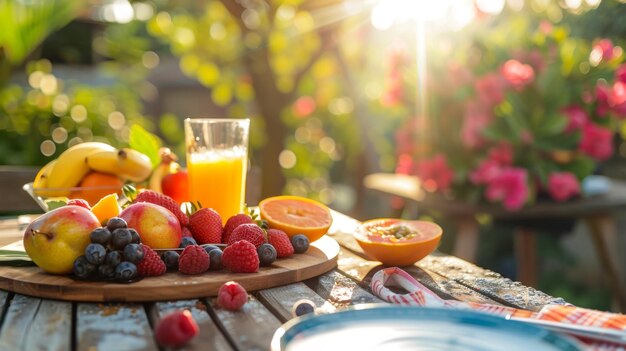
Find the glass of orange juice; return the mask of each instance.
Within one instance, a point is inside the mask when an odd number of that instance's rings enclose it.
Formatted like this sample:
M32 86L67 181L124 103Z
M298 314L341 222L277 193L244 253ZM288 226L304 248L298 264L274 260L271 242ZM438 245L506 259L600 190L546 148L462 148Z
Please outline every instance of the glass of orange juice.
M184 120L185 132L186 156L189 185L190 201L195 203L199 202L203 207L212 208L219 213L224 224L229 217L242 212L245 199L245 186L246 182L248 141L250 119L188 118Z

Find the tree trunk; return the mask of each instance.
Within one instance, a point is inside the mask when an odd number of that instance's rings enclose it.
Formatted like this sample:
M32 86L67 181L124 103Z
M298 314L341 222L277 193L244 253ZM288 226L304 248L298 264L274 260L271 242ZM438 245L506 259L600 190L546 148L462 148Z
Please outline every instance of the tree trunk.
M287 128L282 122L280 117L281 113L290 103L288 96L278 91L269 61L267 49L263 48L246 54L244 60L247 70L251 77L252 85L256 95L256 103L260 113L265 122L265 132L267 133L266 144L261 152L260 166L261 170L261 198L278 195L282 193L285 183L285 179L278 158L284 147L283 143L287 135Z

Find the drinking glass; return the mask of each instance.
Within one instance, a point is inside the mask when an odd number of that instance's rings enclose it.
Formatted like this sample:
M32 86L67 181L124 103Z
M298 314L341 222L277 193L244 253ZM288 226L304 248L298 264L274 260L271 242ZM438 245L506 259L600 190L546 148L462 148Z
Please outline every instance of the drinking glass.
M186 157L189 182L190 201L199 203L204 207L212 208L219 213L224 224L229 217L242 212L245 199L245 190L247 167L247 156L250 119L194 118L188 118L184 120L185 131Z

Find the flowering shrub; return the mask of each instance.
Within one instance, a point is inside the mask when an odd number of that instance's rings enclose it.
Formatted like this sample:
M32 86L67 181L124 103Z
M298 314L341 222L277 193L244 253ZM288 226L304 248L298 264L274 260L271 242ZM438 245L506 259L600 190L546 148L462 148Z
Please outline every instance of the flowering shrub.
M411 119L396 132L396 144L398 156L397 172L418 175L427 191L443 193L447 196L474 202L484 201L502 204L507 210L518 210L540 198L548 198L557 201L566 201L579 195L582 179L595 171L600 162L608 160L614 153L614 138L626 116L626 67L623 50L608 39L586 40L569 36L567 29L544 21L535 26L518 20L512 24L506 21L491 27L486 35L476 35L473 40L464 39L452 44L439 41L428 52L429 65L427 113ZM386 83L387 89L380 103L389 106L408 102L407 98L417 94L408 92L413 82L398 73L410 60L402 57L402 52L394 51L389 57Z

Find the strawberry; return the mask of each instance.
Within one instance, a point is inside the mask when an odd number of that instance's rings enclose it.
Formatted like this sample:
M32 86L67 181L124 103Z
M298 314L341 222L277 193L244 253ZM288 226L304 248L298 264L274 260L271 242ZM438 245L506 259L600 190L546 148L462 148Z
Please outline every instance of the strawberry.
M166 195L156 192L152 190L142 190L136 197L132 203L141 202L147 202L162 206L172 212L178 219L182 227L189 224L189 219L186 214L182 212L178 204L170 197Z
M184 226L181 227L182 237L193 237L192 233L191 232L188 227Z
M82 199L69 199L66 205L73 205L83 207L89 210L91 210L91 207L87 201Z
M142 260L137 264L137 268L138 274L145 277L152 276L157 276L161 275L165 273L167 269L165 264L156 252L148 246L144 244L140 244L144 252L144 256Z
M222 263L226 268L235 273L250 273L257 272L259 268L259 258L255 246L251 243L245 240L240 240L226 247L223 252L222 257Z
M225 224L222 236L222 242L227 243L230 236L233 230L242 224L254 223L253 219L249 215L242 213L230 217Z
M266 242L265 238L265 234L263 230L257 224L243 224L234 229L226 243L229 245L237 241L241 240L245 240L250 242L255 245L255 248L257 248L261 245Z
M210 265L210 260L209 256L202 246L196 245L190 245L185 247L179 258L178 265L179 272L186 274L197 274L202 273L208 270Z
M189 216L189 223L188 227L198 244L221 243L222 229L223 231L221 215L211 208L203 208Z
M230 281L225 283L219 288L218 293L217 301L219 305L228 310L233 311L239 311L248 300L248 295L245 289L238 283L233 281Z
M268 238L268 242L276 249L278 258L283 258L288 257L294 254L294 249L289 237L284 231L277 229L269 229L267 233Z
M199 328L190 311L186 310L182 311L178 310L170 313L163 317L158 323L155 329L155 336L157 341L161 347L165 347L178 348L186 344L199 333Z

